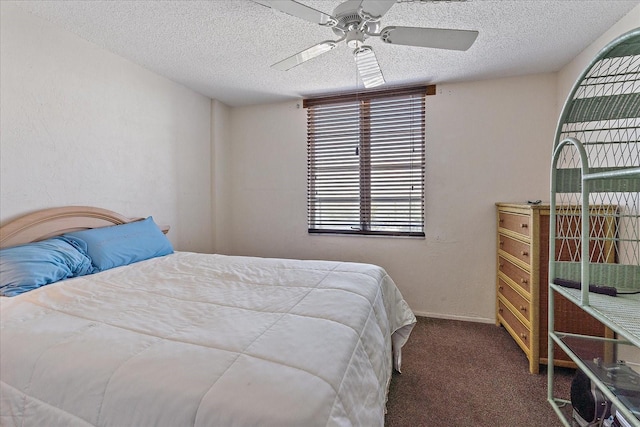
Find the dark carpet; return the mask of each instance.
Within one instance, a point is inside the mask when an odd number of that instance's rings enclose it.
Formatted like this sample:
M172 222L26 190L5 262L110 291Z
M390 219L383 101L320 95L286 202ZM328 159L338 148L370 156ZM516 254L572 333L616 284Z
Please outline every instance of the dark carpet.
M420 317L402 353L402 374L394 373L390 387L385 426L390 427L408 426L467 427L562 427L561 422L547 401L547 371L545 365L541 365L540 374L530 374L526 357L504 328L495 325ZM570 383L574 373L573 369L556 368L555 397L569 398Z

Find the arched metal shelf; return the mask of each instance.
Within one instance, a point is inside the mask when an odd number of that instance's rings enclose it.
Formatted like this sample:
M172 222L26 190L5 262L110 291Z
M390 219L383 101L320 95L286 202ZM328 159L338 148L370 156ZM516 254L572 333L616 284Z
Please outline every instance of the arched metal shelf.
M640 354L640 27L617 38L600 51L586 68L573 87L560 116L555 139L551 172L551 195L549 287L555 292L549 292L549 354L553 354L555 345L565 351L578 366L613 404L621 417L633 426L640 427L640 396L636 408L635 400L626 398L619 386L603 378L599 371L602 364L616 364L620 356ZM555 293L567 298L613 331L616 339L597 338L566 333L554 329L554 305ZM548 399L566 426L570 425L561 407L571 402L554 397L553 378L553 361L550 357L548 376ZM590 292L589 284L610 287L618 296ZM591 357L591 350L585 351L593 343L603 351L598 357ZM569 288L566 284L575 285L578 289Z

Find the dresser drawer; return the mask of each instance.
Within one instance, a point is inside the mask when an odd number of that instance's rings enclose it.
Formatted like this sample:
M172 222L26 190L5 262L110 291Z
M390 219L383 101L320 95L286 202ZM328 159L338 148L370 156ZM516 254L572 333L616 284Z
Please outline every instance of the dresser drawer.
M527 264L527 265L531 265L531 261L530 246L528 243L521 242L501 234L499 236L499 247L504 251Z
M496 324L503 325L528 357L530 373L539 373L539 362L547 363L548 325L548 294L549 266L550 206L546 204L533 205L518 203L497 203L496 217L493 223L497 223L496 302ZM617 229L617 206L598 206L589 208L597 210L599 216L591 216L590 228L594 238L589 247L592 261L616 263L616 249L612 242ZM555 299L554 323L557 330L583 335L600 336L611 336L612 332L605 329L603 325L591 325L590 319L598 322L578 306L558 296ZM572 214L572 218L556 223L557 235L572 235L580 229L580 211L566 213L558 206L558 218ZM568 252L580 252L576 247L579 241L556 245L557 260L568 261L573 259ZM554 358L557 366L571 366L561 350L555 346ZM593 353L589 354L604 354L605 348ZM567 244L573 245L567 249ZM526 307L526 312L520 307Z
M530 331L505 305L499 298L498 300L498 314L503 320L512 330L518 340L525 346L527 350L531 350L531 337Z
M531 320L530 313L530 302L522 296L501 278L498 278L498 296L502 295L515 309L529 321Z
M526 271L500 256L498 258L498 270L504 274L512 280L515 284L519 286L528 293L531 291L530 274Z
M514 232L520 234L525 237L530 237L529 216L516 214L512 213L503 212L499 212L498 216L499 226L506 229Z

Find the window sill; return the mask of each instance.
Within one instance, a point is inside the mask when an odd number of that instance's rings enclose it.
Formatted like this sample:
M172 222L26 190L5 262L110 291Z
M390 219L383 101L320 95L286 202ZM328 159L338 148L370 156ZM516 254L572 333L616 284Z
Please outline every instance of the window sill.
M351 232L347 231L332 231L324 230L320 231L314 230L308 230L308 235L313 236L346 236L367 237L390 238L422 239L423 241L425 238L425 233L402 233L380 232L365 232L355 231Z

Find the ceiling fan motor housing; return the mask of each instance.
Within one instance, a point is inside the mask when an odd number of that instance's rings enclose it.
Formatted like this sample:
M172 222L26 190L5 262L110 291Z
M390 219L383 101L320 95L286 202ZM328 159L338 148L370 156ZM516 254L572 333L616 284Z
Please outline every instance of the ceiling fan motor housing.
M365 34L363 32L356 30L351 30L346 33L346 43L349 48L355 49L361 47L364 43Z
M363 19L359 12L361 0L349 0L335 7L333 15L338 22L332 29L336 35L343 37L346 33L346 42L349 47L356 48L362 45L367 33L374 34L379 31L380 25L378 21L369 21L365 23L363 28L358 30L363 21Z

